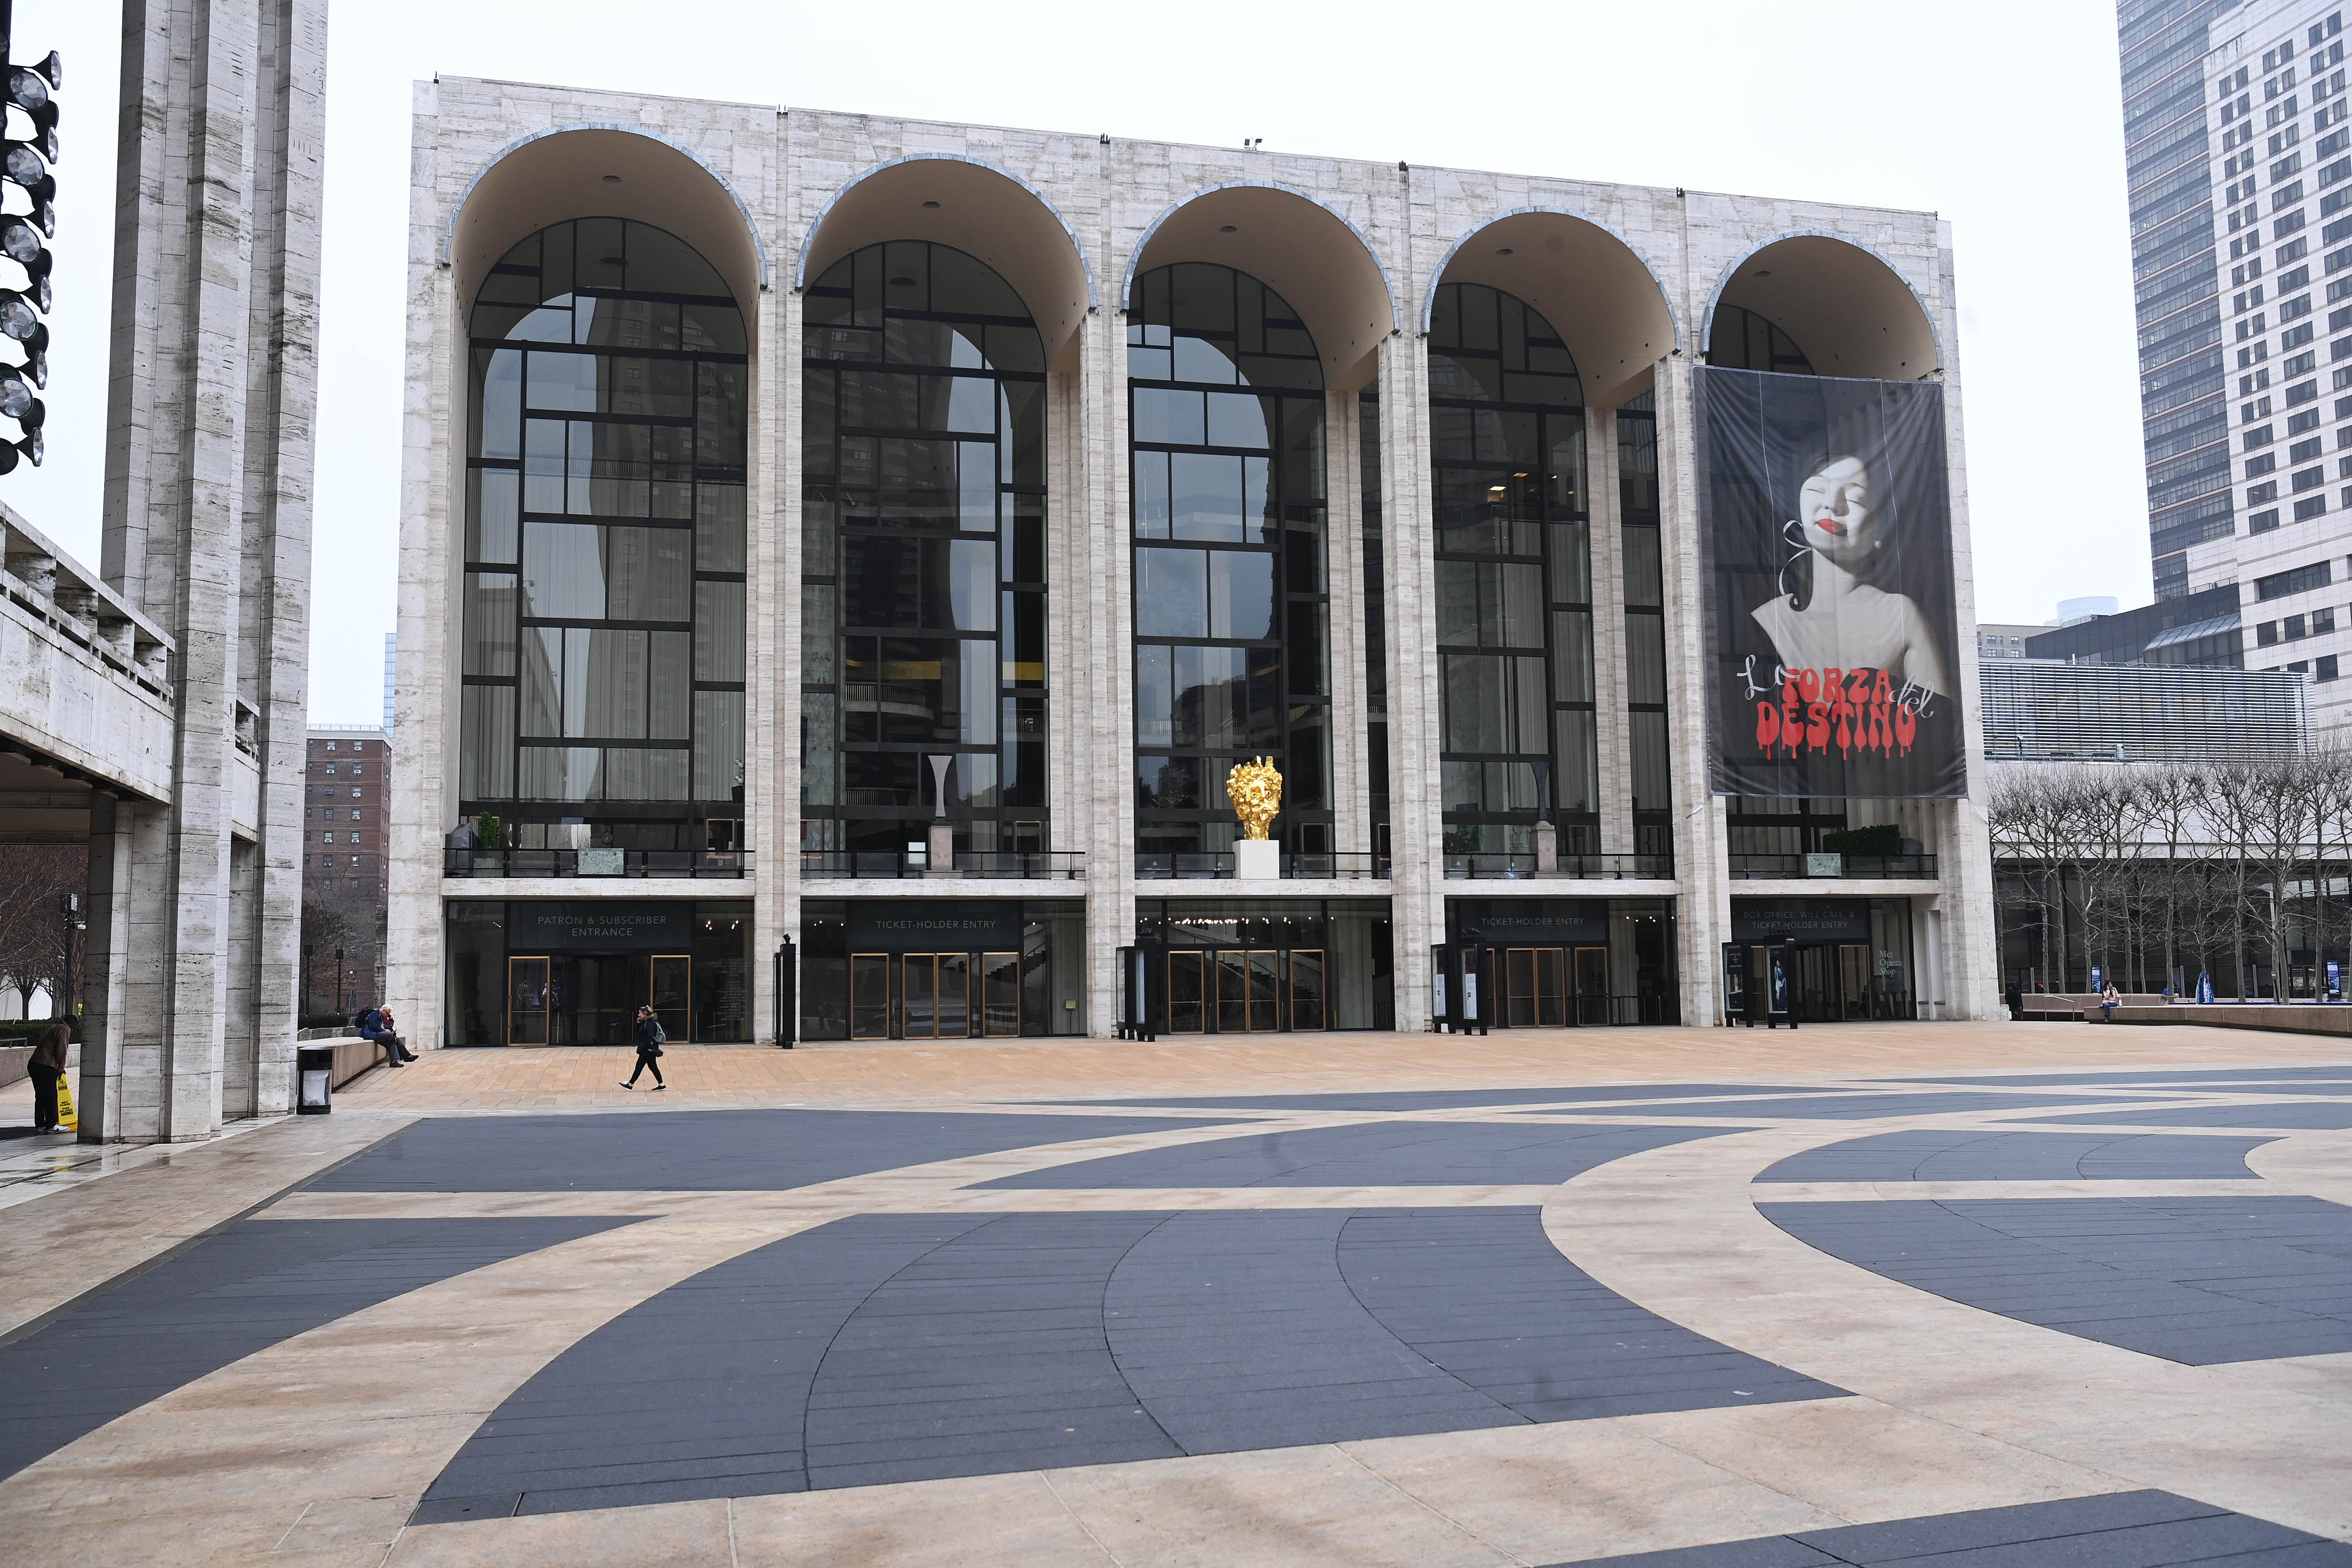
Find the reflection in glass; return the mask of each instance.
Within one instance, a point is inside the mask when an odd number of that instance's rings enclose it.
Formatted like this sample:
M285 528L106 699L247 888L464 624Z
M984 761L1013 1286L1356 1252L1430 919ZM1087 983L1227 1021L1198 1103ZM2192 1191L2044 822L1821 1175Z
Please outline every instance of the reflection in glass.
M1286 774L1286 805L1275 831L1292 850L1328 851L1324 501L1322 367L1310 337L1287 303L1250 276L1214 264L1178 263L1138 279L1128 329L1131 452L1139 850L1147 857L1225 849L1236 831L1223 797L1223 774L1245 756L1270 755Z
M556 223L517 244L489 270L471 305L473 413L463 542L467 562L508 569L467 575L457 806L468 815L488 807L512 821L518 843L554 818L585 819L593 845L662 849L701 847L701 814L740 824L744 667L744 513L749 337L730 290L714 268L676 236L616 217Z
M1440 658L1442 670L1444 840L1447 852L1531 853L1536 822L1554 823L1561 854L1596 853L1599 847L1590 548L1585 508L1583 394L1578 370L1562 340L1538 311L1508 294L1480 284L1446 284L1436 291L1429 344Z
M803 849L898 853L926 836L932 809L924 755L953 754L948 806L959 851L1010 848L1016 816L1033 837L1046 817L1043 351L1024 305L1000 276L971 255L919 241L889 241L839 259L808 290L806 353L802 368L804 545L802 571L803 713L839 717L838 728L803 720Z

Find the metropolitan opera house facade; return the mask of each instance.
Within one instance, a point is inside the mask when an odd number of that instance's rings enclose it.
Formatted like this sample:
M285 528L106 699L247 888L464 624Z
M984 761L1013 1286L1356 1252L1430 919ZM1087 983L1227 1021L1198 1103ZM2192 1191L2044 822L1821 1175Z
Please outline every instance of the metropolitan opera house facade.
M428 1046L619 1044L647 1001L675 1041L750 1042L1985 1017L1998 1005L1976 697L1950 235L1933 215L1692 191L442 78L417 87L410 241L388 999Z

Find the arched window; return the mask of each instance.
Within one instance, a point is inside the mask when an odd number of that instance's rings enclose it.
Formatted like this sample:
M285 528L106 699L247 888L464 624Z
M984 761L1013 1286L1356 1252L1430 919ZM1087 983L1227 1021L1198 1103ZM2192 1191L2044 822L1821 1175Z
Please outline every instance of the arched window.
M1047 849L1045 370L1041 340L1024 301L992 268L960 250L925 242L887 242L864 248L833 265L808 291L803 383L803 851L895 857L923 843L935 812L952 820L959 853ZM942 805L931 757L949 757Z
M743 786L747 341L740 311L715 269L680 239L649 226L613 217L557 223L520 242L488 272L472 310L459 795L467 815L488 809L507 821L510 848L583 847L570 832L551 837L548 823L586 823L593 844L646 850L704 849L717 834L734 848Z
M1599 822L1591 579L1582 384L1573 360L1552 326L1516 297L1486 286L1462 282L1439 288L1428 342L1444 738L1441 757L1445 853L1451 856L1532 854L1534 824L1549 819L1558 829L1561 855L1598 854Z
M1790 336L1761 315L1739 306L1718 303L1711 325L1707 361L1713 366L1801 374L1816 374L1807 356Z
M1328 687L1326 627L1324 399L1318 352L1294 309L1254 278L1223 266L1180 262L1138 279L1128 329L1131 433L1138 853L1145 871L1173 869L1172 855L1230 850L1237 826L1223 787L1232 766L1254 756L1272 757L1286 783L1275 834L1293 854L1329 852Z

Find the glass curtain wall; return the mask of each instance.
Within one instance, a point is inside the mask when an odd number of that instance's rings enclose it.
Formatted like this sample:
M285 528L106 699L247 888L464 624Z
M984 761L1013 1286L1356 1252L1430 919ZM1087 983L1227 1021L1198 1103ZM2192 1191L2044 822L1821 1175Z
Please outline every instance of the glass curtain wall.
M1637 855L1670 858L1673 852L1663 592L1661 511L1654 394L1644 393L1622 405L1617 417L1626 638L1626 696L1632 813Z
M1599 829L1591 564L1581 379L1565 344L1545 319L1513 296L1480 284L1447 284L1438 289L1429 344L1444 745L1441 757L1445 854L1532 855L1534 825L1552 821L1561 855L1597 855Z
M1229 850L1237 831L1223 784L1234 764L1269 756L1284 776L1283 804L1272 834L1292 854L1330 851L1324 403L1319 355L1297 311L1255 279L1223 266L1181 262L1139 279L1128 329L1131 437L1138 854L1145 868L1166 868L1172 856Z
M1385 863L1391 855L1388 693L1386 680L1385 574L1379 395L1377 383L1360 395L1361 513L1368 772L1372 853Z
M803 393L803 853L894 856L923 844L935 814L951 819L959 854L1048 849L1046 776L1045 364L1041 339L1022 300L994 270L961 250L924 242L885 242L838 261L808 289ZM940 802L933 758L950 758Z
M699 254L665 231L619 218L583 218L551 226L520 243L489 271L472 309L469 455L465 522L459 790L462 812L499 816L508 848L739 848L743 781L747 340L741 314L722 279Z

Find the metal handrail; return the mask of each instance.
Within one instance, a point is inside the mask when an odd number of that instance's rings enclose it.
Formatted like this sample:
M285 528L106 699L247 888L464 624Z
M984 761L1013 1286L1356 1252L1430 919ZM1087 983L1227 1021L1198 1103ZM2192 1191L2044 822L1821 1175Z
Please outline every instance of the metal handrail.
M1840 857L1841 868L1834 875L1849 879L1930 879L1937 876L1936 855L1865 856L1850 854ZM1736 879L1803 879L1810 875L1831 875L1811 870L1805 854L1735 854L1729 855L1730 875Z
M1532 853L1470 852L1445 856L1445 875L1448 879L1671 879L1675 875L1674 856L1655 854L1558 855L1553 868L1539 868L1538 857Z
M924 852L892 851L804 850L801 852L801 874L804 879L921 879L934 875L961 879L1066 880L1085 879L1085 852L1066 851L957 851L950 864L934 868Z
M444 847L444 876L524 878L664 878L738 879L747 876L753 863L749 850L648 850L598 848L531 849Z
M1387 879L1391 874L1389 857L1368 852L1281 853L1278 858L1278 876L1284 879ZM1141 880L1182 879L1230 879L1236 876L1234 853L1229 851L1212 852L1139 852L1135 858L1135 876Z

